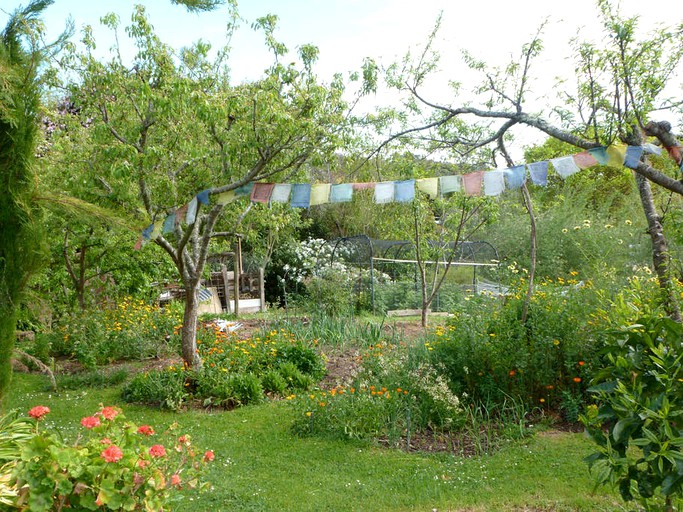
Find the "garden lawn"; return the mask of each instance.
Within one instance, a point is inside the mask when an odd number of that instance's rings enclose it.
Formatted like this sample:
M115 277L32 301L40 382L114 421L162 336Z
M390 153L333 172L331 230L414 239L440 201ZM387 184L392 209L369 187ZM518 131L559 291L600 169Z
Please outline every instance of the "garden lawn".
M245 407L234 411L171 413L125 404L119 399L119 388L53 393L45 391L45 381L41 376L16 374L12 393L4 407L26 411L34 405L47 405L52 411L45 422L46 426L58 426L72 438L80 428L79 419L96 411L100 404L121 406L128 419L138 424L151 424L158 432L175 421L180 425L179 432L190 434L197 449L214 449L216 458L207 477L213 485L213 490L200 495L189 495L172 506L175 511L221 511L225 510L292 511L453 511L538 510L567 511L571 510L610 511L621 509L618 497L603 487L593 494L593 482L582 460L591 450L591 444L582 434L546 432L508 446L493 455L468 459L442 454L419 454L381 448L371 444L294 437L289 432L293 412L285 401Z

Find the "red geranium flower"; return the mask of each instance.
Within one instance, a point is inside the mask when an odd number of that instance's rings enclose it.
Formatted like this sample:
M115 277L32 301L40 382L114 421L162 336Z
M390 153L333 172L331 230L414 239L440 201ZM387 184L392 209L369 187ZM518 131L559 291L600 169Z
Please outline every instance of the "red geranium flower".
M29 410L28 414L29 416L38 420L42 419L44 416L50 412L49 408L45 406L40 405L34 407Z
M205 453L203 458L205 462L210 462L214 460L215 456L214 452L211 450L207 450Z
M171 485L178 487L180 487L181 483L181 479L179 475L176 473L171 476Z
M113 420L119 413L119 411L113 407L107 406L109 407L103 407L100 412L100 415L104 417L105 419L109 420Z
M115 445L112 445L107 448L101 452L101 457L105 459L106 462L116 462L122 459L123 455L122 449Z
M158 445L153 445L149 450L149 455L152 457L162 457L166 455L166 451L163 445L162 445L156 444Z
M143 425L138 428L137 432L146 436L150 436L154 434L154 430L151 426L147 425Z
M95 416L88 416L90 417L85 417L81 419L81 425L88 429L91 429L95 427L100 426L101 423L99 418Z

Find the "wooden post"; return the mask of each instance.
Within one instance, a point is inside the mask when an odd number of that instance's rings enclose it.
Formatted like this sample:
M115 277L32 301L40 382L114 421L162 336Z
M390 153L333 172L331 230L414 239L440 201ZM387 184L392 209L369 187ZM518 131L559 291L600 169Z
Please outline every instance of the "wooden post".
M229 289L229 281L226 264L221 264L221 270L223 281L224 292L226 307L226 312L230 313L229 302L230 298Z
M236 318L239 314L239 304L240 282L240 276L241 272L240 263L239 239L238 237L237 247L235 252L234 275L234 313Z
M264 281L265 283L264 276L264 270L261 266L259 269L259 285L260 299L260 303L259 308L262 313L266 310L265 296Z

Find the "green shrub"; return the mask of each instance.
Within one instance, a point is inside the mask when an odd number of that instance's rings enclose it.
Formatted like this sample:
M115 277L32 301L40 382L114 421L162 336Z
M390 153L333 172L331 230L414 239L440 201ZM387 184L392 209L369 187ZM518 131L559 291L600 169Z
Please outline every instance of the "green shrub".
M61 389L73 390L85 388L101 388L115 386L124 382L128 376L128 371L124 369L121 369L111 372L100 370L93 370L72 374L57 375L57 387Z
M613 339L604 349L604 365L596 374L590 391L595 395L597 406L591 406L581 419L595 444L598 451L586 459L600 483L616 484L624 501L635 500L648 510L673 510L671 501L683 495L683 442L680 429L683 412L683 348L682 344L683 326L668 318L644 317L633 325L612 332Z
M301 373L308 375L317 381L325 375L326 369L325 363L315 349L305 346L302 344L286 345L278 351L278 356L275 363L278 367L285 363L292 363L299 369Z
M286 379L282 375L282 374L275 370L268 370L263 376L261 380L262 385L265 392L281 396L284 395L288 387Z
M156 370L138 374L122 389L122 397L126 402L150 404L173 410L179 410L188 399L186 387L190 387L192 381L190 373L180 369L168 369L166 370Z
M298 390L305 390L309 389L313 386L314 382L313 378L309 375L304 374L293 362L284 362L278 366L277 371L286 383L289 389Z

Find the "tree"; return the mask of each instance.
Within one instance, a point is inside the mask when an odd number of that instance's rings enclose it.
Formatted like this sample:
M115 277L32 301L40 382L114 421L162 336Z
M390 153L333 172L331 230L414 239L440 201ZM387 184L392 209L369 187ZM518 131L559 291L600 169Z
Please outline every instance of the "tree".
M390 67L387 76L390 85L407 94L402 126L389 135L381 149L395 141L411 140L425 151L444 151L463 154L488 148L511 136L515 127L524 125L534 128L555 139L585 150L618 142L640 146L644 136L656 137L680 165L680 152L668 126L653 122L650 118L663 110L680 111L680 104L664 97L666 85L673 77L683 54L683 26L659 30L642 42L636 38L637 18L621 19L607 0L598 0L606 36L605 46L598 48L590 43L575 42L577 87L574 93L567 90L567 84L562 84L566 105L551 105L546 111L552 113L553 121L540 114L525 110L530 91L532 63L542 50L540 33L522 49L520 59L502 68L490 68L466 53L465 60L469 67L483 76L482 83L476 88L474 100L459 102L463 84L453 83L454 103L433 101L422 94L422 86L436 66L436 56L430 53L431 38L425 50L414 64L408 57L403 64ZM683 183L666 171L655 168L644 154L634 167L637 182L652 241L653 262L670 315L680 321L680 309L671 284L666 240L649 187L650 182L683 196Z
M33 0L28 6L13 13L0 35L0 395L0 399L4 396L11 379L11 359L15 338L16 312L27 284L32 274L41 264L44 249L40 210L36 202L36 181L33 170L40 111L40 82L39 67L50 47L45 47L41 42L41 26L39 18L42 11L51 4L53 0ZM67 32L55 43L54 49L67 37Z
M201 367L196 345L198 294L217 225L227 203L255 181L294 177L308 162L326 158L337 145L346 107L341 98L344 89L338 79L327 87L318 83L312 69L318 50L308 44L299 47L300 67L279 63L288 49L274 38L277 18L271 15L257 20L253 27L263 30L275 61L258 82L231 85L227 65L228 49L220 50L213 61L209 58L211 46L201 41L176 53L157 38L142 7L137 7L127 31L138 51L131 65L126 64L117 50L106 64L91 56L94 43L87 29L85 35L86 51L78 54L74 49L63 61L63 66L78 78L66 85L70 99L77 107L80 122L62 133L61 145L71 156L71 169L96 193L120 204L122 209L137 214L141 224L155 221L157 228L150 237L174 263L186 294L182 334L182 356L187 367ZM168 232L159 233L164 217L174 212L179 218L187 212L183 207L200 191L195 222L175 222ZM112 30L118 30L118 19L112 14L103 19Z

